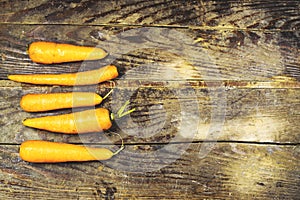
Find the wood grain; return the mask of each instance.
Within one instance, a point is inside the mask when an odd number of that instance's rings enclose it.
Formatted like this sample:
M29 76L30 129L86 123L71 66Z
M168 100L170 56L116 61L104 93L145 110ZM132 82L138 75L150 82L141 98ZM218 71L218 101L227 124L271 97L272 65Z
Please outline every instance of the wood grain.
M242 80L269 81L275 76L286 76L300 81L299 50L296 44L300 41L299 38L290 38L288 43L282 42L284 39L279 32L271 34L260 32L217 30L209 31L205 30L164 28L137 28L129 27L125 30L121 27L84 26L36 25L0 25L0 52L1 56L0 69L0 79L7 79L7 74L32 73L66 73L86 69L99 67L112 62L117 65L123 73L130 71L132 78L138 79L175 80L187 79L192 80ZM100 46L111 54L106 59L94 62L81 62L53 65L39 65L31 62L26 52L27 45L35 40L47 40L81 45ZM175 43L177 37L181 37L181 43ZM256 33L259 37L252 37Z
M112 24L136 25L191 26L199 26L209 28L249 29L274 30L296 30L299 24L299 6L297 0L284 0L286 1L276 0L271 2L262 0L224 1L226 0L217 1L203 0L199 1L181 0L172 1L156 0L155 1L121 0L112 2L107 0L101 2L93 0L64 2L48 0L34 2L2 1L0 4L3 10L0 16L0 21L6 23L39 24L91 24L96 25L103 24L107 25Z
M72 87L32 86L28 84L24 85L2 80L0 103L1 115L1 136L0 142L16 144L28 139L44 139L71 142L105 143L107 134L114 134L113 142L120 142L118 136L113 133L122 134L126 143L162 143L172 141L180 142L189 141L205 141L209 140L234 141L291 143L299 143L300 139L298 134L300 114L300 92L299 88L292 89L288 88L250 88L238 89L226 87L211 88L193 85L183 81L165 82L146 83L121 80L117 80L112 94L99 107L105 107L115 113L129 99L131 103L129 107L137 110L129 116L115 121L113 128L105 134L89 134L79 137L56 134L24 127L21 120L30 117L34 117L72 112L71 109L41 113L27 113L21 110L19 103L22 96L29 93L40 93L78 91L95 91L103 96L114 86L110 82L102 85L73 88ZM219 124L222 126L221 132L214 135L206 135L209 133L213 134L213 127ZM184 136L176 139L175 135ZM192 129L199 130L193 133Z
M59 1L55 0L23 1L1 0L0 20L0 199L230 199L298 199L300 187L299 171L300 69L299 39L300 9L298 0L230 0L201 0L197 1L171 0L138 1L134 0L103 1L87 0ZM136 111L127 117L115 121L112 129L104 133L93 133L81 136L68 136L24 127L20 124L24 118L72 112L70 109L40 113L26 113L19 108L19 101L23 94L74 91L95 91L103 96L114 86L114 92L100 105L115 112L126 100L130 100L129 108L135 107ZM119 133L124 140L126 148L111 160L104 162L45 164L31 164L21 161L18 155L19 143L29 139L36 139L104 146L115 151L121 146ZM26 52L29 43L38 40L47 40L81 45L100 46L109 52L111 56L97 62L80 62L52 65L39 65L30 61ZM79 87L37 86L7 81L7 74L54 73L67 73L97 68L108 63L112 63L119 67L120 75L116 80L95 86Z
M297 199L299 188L299 147L275 145L259 145L218 143L212 151L204 158L199 158L198 154L201 147L200 143L190 145L183 155L179 156L174 152L180 145L168 145L169 150L157 156L154 163L150 153L158 148L154 145L145 149L143 145L126 146L126 151L109 161L102 163L98 162L54 164L29 164L20 160L18 156L18 146L9 146L1 145L0 150L0 155L3 161L0 165L1 172L0 179L0 199L43 199L47 196L47 199L134 199L202 199L206 198L213 199L224 199L228 198L237 199ZM157 167L154 171L143 171L147 165ZM172 162L166 165L167 160L173 160ZM136 153L130 155L131 151Z

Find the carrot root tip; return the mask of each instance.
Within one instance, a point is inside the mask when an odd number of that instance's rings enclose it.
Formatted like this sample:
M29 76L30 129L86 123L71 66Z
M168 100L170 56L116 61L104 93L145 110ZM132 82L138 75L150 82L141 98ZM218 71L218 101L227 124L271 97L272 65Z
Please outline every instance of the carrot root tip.
M32 126L29 119L24 119L22 122L23 125L26 126L31 127Z
M102 99L104 100L105 99L113 92L113 89L111 89Z
M116 133L120 138L121 140L121 145L120 149L113 153L113 155L117 155L118 154L125 148L124 143L124 141L120 134Z

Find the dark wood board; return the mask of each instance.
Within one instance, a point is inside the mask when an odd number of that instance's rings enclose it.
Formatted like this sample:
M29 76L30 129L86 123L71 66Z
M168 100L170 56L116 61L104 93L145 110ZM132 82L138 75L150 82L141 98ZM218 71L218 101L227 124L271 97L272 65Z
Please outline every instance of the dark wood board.
M89 24L96 25L102 24L137 25L176 26L190 26L213 27L240 29L259 29L282 30L296 30L299 20L299 5L297 0L276 0L272 1L262 0L255 0L249 1L245 0L239 1L235 0L227 1L223 0L215 1L206 0L194 1L177 0L173 1L158 0L152 1L126 0L110 1L106 0L102 1L89 0L85 1L78 0L74 1L58 1L54 0L32 1L13 1L3 0L0 5L3 9L0 20L4 23L43 24L76 24L85 25Z
M209 140L260 142L296 143L300 141L299 135L300 103L300 88L295 89L279 88L249 88L239 89L222 87L218 88L204 88L200 86L189 86L187 82L160 82L161 85L150 85L129 81L117 80L112 94L102 103L98 107L105 107L115 114L127 99L131 102L128 109L133 108L137 109L131 115L117 120L111 130L106 132L123 134L125 142L132 143L161 143L168 142L177 135L182 135L190 141ZM72 88L73 87L34 86L11 83L15 86L2 86L0 99L1 117L1 136L0 142L16 144L29 139L43 139L70 142L82 142L95 143L103 141L100 133L84 135L80 137L72 135L61 135L24 127L21 122L26 118L70 113L72 109L39 113L26 113L20 107L19 102L22 96L29 93L45 93L75 91L85 91L96 92L103 96L111 90L113 84L107 83L97 86L92 86ZM176 142L184 142L186 139L177 139ZM214 126L220 126L219 130L214 130ZM115 139L120 140L116 134ZM3 84L12 82L4 81ZM213 136L207 135L210 132Z
M180 145L173 144L168 146L169 151L160 154L154 159L148 153L154 150L156 146L150 146L146 149L137 145L125 147L126 152L120 154L111 160L102 163L98 162L59 164L29 164L19 160L17 152L18 146L9 146L1 145L0 150L1 161L0 192L0 199L7 199L58 199L159 199L252 199L297 199L299 194L299 147L275 145L257 145L226 143L218 143L210 153L204 158L199 158L200 144L191 144L184 154L180 156L174 152ZM135 152L131 156L130 152Z
M275 76L286 76L296 80L300 80L299 55L299 50L297 46L300 41L299 37L290 37L287 43L279 32L269 33L261 31L208 30L172 28L145 27L139 28L134 27L88 26L53 25L0 25L0 52L1 56L0 69L0 79L7 79L7 74L24 73L62 73L75 72L85 67L98 67L112 63L117 65L123 73L130 70L132 78L166 80L170 79L213 80L227 80L268 81ZM28 46L31 42L38 40L54 41L82 45L98 46L104 48L110 55L106 58L97 62L72 63L52 65L40 65L31 62L26 52ZM150 73L146 70L151 70L151 76L142 73ZM180 42L173 42L180 38ZM145 68L144 72L141 68Z

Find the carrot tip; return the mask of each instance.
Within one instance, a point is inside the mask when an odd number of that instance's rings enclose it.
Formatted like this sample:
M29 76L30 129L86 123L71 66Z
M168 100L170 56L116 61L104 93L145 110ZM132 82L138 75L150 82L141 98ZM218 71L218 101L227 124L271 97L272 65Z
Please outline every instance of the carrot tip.
M28 119L24 119L22 122L23 125L26 125L26 120Z
M107 98L113 91L113 89L112 89L101 99L103 100Z
M24 119L22 122L23 125L26 126L31 127L32 125L30 120L28 119Z
M14 81L19 82L23 82L18 79L20 79L20 75L8 75L8 79Z
M117 155L118 154L125 148L124 143L124 141L120 134L116 133L120 138L122 143L120 149L113 153L113 155Z
M14 75L8 75L7 78L11 80L13 80Z

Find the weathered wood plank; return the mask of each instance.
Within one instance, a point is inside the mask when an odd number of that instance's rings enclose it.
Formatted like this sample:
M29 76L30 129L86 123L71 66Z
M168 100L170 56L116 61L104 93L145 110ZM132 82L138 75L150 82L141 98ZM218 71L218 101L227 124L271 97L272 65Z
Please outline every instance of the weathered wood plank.
M234 0L232 1L213 1L209 0L193 1L178 0L174 1L155 0L155 1L122 0L114 1L97 1L93 0L83 1L60 1L44 0L42 1L29 1L25 2L15 1L2 1L0 5L3 8L0 17L0 21L6 23L25 23L34 24L38 23L59 24L115 24L138 25L162 25L185 26L200 26L206 28L252 29L291 30L295 30L299 21L299 8L297 0L276 0L271 2L263 0L241 1Z
M212 151L204 158L198 157L201 144L191 144L187 150L180 156L173 151L179 148L180 144L168 145L167 150L153 158L151 152L157 152L159 147L152 146L146 147L142 145L127 146L125 150L111 160L102 163L98 162L54 164L29 164L20 160L18 156L18 146L0 146L0 155L2 159L0 166L0 199L7 199L50 199L143 199L202 199L206 198L213 199L297 199L299 194L299 147L295 146L238 144L218 143Z
M85 0L67 1L46 0L40 1L4 1L0 2L2 9L0 15L0 156L0 199L76 199L262 199L297 199L299 195L300 177L299 148L300 92L299 88L300 72L299 4L298 0L270 1L260 0L224 1L186 1L182 0L170 1L159 0L149 1L134 1L130 0L106 1ZM119 67L121 74L117 80L113 94L101 105L115 111L128 99L137 110L122 120L116 121L112 129L104 134L95 133L82 136L67 136L23 127L20 122L27 117L70 112L66 110L31 114L23 112L18 105L22 95L33 92L55 92L79 90L95 91L104 96L113 86L113 82L81 88L35 86L7 81L7 75L14 73L64 73L98 67L112 62ZM20 160L18 156L18 144L27 139L39 139L88 144L98 143L116 151L121 141L117 133L124 138L126 148L117 156L107 162L69 163L53 165L47 164L29 164ZM27 45L34 40L49 40L83 45L102 46L113 56L99 62L81 63L71 63L49 66L35 64L30 61L26 52ZM216 140L222 143L206 142Z
M7 74L20 73L62 73L75 72L85 67L98 67L110 63L114 63L124 72L130 71L132 78L138 79L179 80L185 79L196 80L242 80L269 81L272 77L283 75L300 81L299 37L290 37L288 41L279 33L274 33L222 30L208 30L158 28L158 27L139 28L127 27L124 31L124 27L82 26L38 25L0 25L0 52L1 56L0 65L0 79L7 79ZM93 62L81 62L56 65L41 65L32 63L26 52L27 45L34 40L46 40L70 43L82 45L101 46L111 54L106 59ZM174 42L179 38L181 42Z
M177 81L173 82L166 82L146 83L117 80L112 94L99 106L106 107L115 113L127 99L131 101L130 108L136 107L136 111L129 116L119 119L108 133L116 132L123 135L125 142L132 143L161 143L173 141L211 140L269 142L290 143L296 143L300 141L299 135L300 103L300 90L285 88L251 88L239 89L223 87L213 88L207 88ZM78 87L79 88L48 86L33 86L4 81L0 90L1 95L0 99L1 119L0 143L19 143L28 139L42 139L72 142L80 142L105 143L107 134L90 134L79 137L51 133L23 127L21 123L24 118L66 113L70 113L72 109L42 113L27 113L21 110L19 103L21 97L28 93L41 93L75 91L95 91L103 96L113 87L112 83L106 83L98 86ZM220 128L220 133L213 130L215 126ZM115 141L119 141L119 137L115 135ZM175 135L184 136L176 139ZM215 131L214 135L206 135ZM197 130L194 134L192 130Z

